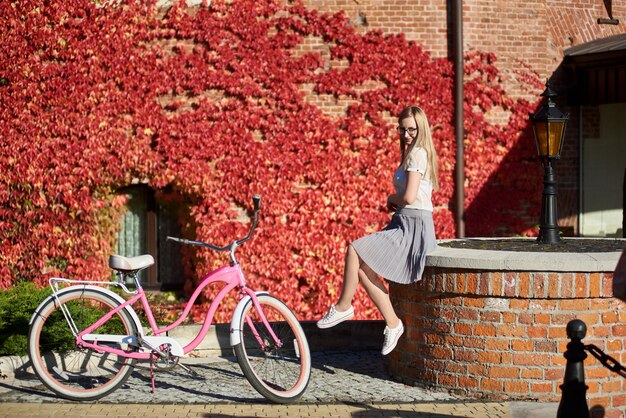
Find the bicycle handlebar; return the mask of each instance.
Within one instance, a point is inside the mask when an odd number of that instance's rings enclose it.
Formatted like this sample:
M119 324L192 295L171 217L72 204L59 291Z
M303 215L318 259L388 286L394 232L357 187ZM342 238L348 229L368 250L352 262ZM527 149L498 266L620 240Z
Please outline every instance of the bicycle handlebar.
M261 196L257 194L252 197L254 208L254 215L252 223L250 230L247 235L243 239L236 240L225 246L221 247L211 244L199 241L189 240L181 238L169 236L168 235L166 239L169 241L173 241L185 244L208 247L216 251L224 251L232 249L237 246L250 239L258 223L258 215L260 211L260 206Z

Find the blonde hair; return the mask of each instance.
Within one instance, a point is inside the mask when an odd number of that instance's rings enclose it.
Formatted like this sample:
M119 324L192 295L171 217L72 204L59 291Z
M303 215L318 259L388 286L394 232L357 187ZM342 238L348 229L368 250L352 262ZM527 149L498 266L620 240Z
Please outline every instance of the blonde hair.
M417 106L408 106L398 115L398 125L404 119L411 117L415 120L417 129L417 137L407 149L405 135L400 135L400 150L404 167L406 170L408 157L415 147L421 147L425 149L427 153L430 180L435 190L439 189L438 176L438 159L429 124L426 116L423 110Z

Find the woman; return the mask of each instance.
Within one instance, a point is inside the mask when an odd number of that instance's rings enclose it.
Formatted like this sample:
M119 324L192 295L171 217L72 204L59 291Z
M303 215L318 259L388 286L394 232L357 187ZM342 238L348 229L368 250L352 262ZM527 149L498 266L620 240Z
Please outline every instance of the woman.
M354 310L351 304L359 281L362 283L367 293L381 313L386 323L382 352L385 356L393 350L404 331L404 326L393 309L387 288L379 276L396 283L409 284L420 280L424 267L426 254L437 246L432 215L433 208L431 198L433 188L438 190L437 169L437 156L427 119L422 109L415 105L404 109L399 115L397 128L400 138L401 162L394 174L393 184L396 191L387 198L387 206L391 211L395 211L390 223L383 230L361 238L351 243L347 249L342 290L339 300L317 324L319 328L329 328L354 317Z

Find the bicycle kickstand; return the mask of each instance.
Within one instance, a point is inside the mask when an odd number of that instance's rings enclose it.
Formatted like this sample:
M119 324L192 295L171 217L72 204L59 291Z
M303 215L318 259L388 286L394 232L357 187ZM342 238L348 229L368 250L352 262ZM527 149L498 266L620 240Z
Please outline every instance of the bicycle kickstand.
M149 364L150 364L151 382L152 391L153 396L155 392L155 382L154 363L155 363L154 358L154 354L156 354L152 351L151 351L150 355L150 359Z

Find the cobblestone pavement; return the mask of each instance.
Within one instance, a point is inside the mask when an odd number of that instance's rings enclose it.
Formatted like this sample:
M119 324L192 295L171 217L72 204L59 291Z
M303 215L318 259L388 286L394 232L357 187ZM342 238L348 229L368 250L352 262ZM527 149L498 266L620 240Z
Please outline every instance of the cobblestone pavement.
M190 359L186 361L201 376L193 377L180 368L157 372L155 394L151 393L150 369L138 367L124 386L97 402L85 403L70 402L59 398L49 391L33 375L24 375L13 378L0 379L0 417L49 416L77 417L116 416L189 416L197 417L248 416L276 417L280 416L309 417L335 416L358 417L394 417L398 416L443 418L452 416L479 417L543 417L529 412L546 405L521 403L477 402L447 393L406 385L393 381L385 371L385 361L379 352L313 352L313 368L310 383L304 395L293 405L275 405L267 402L247 382L234 358ZM553 405L547 405L551 418Z

